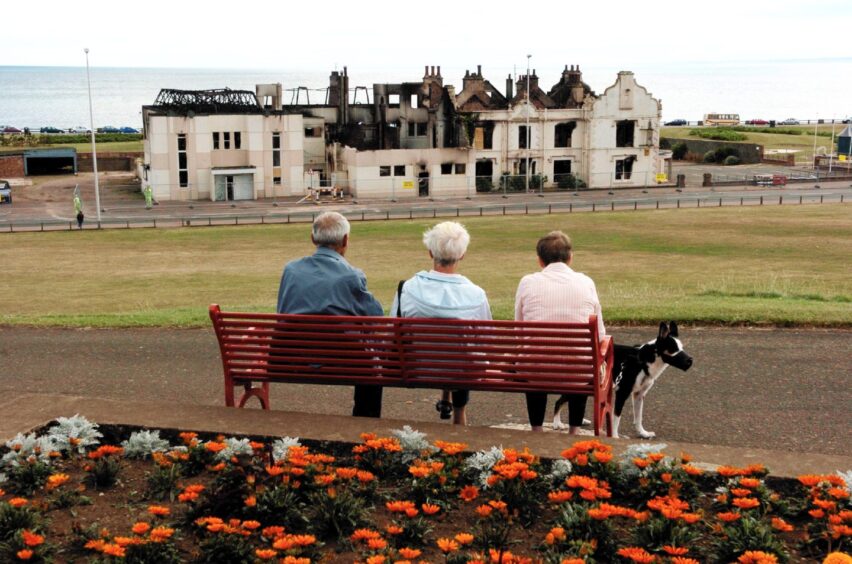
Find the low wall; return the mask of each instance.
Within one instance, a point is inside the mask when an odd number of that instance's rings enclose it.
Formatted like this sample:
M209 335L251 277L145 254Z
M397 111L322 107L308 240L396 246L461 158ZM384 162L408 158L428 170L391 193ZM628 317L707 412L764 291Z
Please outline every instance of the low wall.
M97 154L98 172L115 171L136 171L135 163L137 158L141 158L144 153L138 152L106 152ZM93 162L91 153L78 153L77 155L79 172L93 172Z
M695 153L703 156L706 152L718 149L724 147L731 147L738 151L741 164L753 164L760 163L763 159L763 146L752 143L708 140L704 139L680 138L667 138L665 137L661 139L660 145L663 149L665 144L669 149L680 143L686 144L688 153Z
M791 167L795 166L795 154L790 154L784 155L773 155L769 157L763 157L762 163L768 164L772 164Z
M6 179L9 178L17 178L24 177L24 164L23 155L19 154L14 154L6 155L0 154L0 178Z

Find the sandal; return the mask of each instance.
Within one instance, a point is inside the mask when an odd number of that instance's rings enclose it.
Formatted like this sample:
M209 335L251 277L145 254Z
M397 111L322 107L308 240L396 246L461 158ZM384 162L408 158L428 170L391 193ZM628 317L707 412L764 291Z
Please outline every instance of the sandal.
M443 400L439 400L436 404L436 409L440 415L440 419L450 419L451 415L453 411L453 407L451 403L447 401Z

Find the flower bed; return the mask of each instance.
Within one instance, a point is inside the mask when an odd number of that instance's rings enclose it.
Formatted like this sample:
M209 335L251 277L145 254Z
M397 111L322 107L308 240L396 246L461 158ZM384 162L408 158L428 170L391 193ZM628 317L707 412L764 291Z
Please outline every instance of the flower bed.
M679 564L699 562L848 562L852 517L848 475L802 476L797 481L769 480L764 466L722 467L710 474L689 463L687 454L666 455L662 445L635 445L617 460L608 446L596 441L576 442L555 461L541 460L530 452L498 447L469 455L464 444L433 441L407 427L386 438L364 434L362 444L311 443L289 438L268 441L98 427L81 417L63 418L40 434L20 435L7 443L0 467L0 562L117 562L150 563L358 562L370 564L421 562L569 563L592 562L653 562Z

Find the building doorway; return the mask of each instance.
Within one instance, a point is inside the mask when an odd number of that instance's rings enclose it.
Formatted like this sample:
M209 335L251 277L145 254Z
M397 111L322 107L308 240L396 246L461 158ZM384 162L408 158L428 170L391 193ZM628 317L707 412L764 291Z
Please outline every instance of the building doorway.
M418 195L421 197L428 197L429 195L430 182L429 181L429 172L419 172L418 177Z
M254 199L253 188L253 174L216 174L214 184L214 201L225 201L248 200Z

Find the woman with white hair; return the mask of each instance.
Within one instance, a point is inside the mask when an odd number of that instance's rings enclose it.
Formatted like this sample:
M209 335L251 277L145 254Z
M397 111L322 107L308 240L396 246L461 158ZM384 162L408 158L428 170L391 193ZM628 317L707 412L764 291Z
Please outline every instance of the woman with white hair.
M394 299L391 315L406 317L418 317L491 320L492 315L485 291L457 272L459 263L465 257L470 237L464 226L456 222L441 222L424 233L423 241L433 262L433 268L429 271L421 271L402 284ZM454 424L466 425L465 407L469 399L469 391L465 390L444 391L436 406L442 419L449 419L452 414Z

